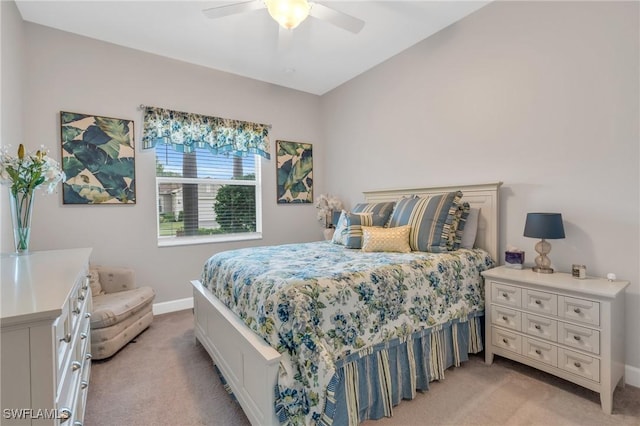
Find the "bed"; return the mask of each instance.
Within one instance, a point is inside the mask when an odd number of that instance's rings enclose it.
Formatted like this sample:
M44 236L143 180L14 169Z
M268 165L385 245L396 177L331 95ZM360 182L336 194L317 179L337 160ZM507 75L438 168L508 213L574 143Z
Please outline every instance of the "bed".
M392 407L404 399L413 399L417 390L427 390L431 381L444 378L444 369L467 360L469 354L482 350L482 319L484 304L480 272L492 266L498 251L498 200L500 183L465 186L372 191L364 192L366 203L384 203L412 195L433 196L459 190L464 194L463 200L479 210L478 230L474 249L464 249L443 253L365 253L324 241L271 247L262 247L218 253L207 260L200 280L193 281L196 338L207 350L252 424L356 424L365 419L392 415Z

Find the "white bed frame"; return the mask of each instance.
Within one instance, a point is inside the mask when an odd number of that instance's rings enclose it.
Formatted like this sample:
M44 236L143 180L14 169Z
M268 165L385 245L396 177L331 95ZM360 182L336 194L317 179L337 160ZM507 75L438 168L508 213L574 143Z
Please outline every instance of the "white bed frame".
M194 280L192 284L194 293L195 337L205 348L225 378L252 425L280 425L274 410L276 384L280 359L280 354L245 325L241 320L198 281ZM498 260L499 192L501 182L487 184L425 188L395 189L364 192L365 200L371 202L394 201L406 195L435 195L460 189L464 193L463 200L480 209L478 232L475 245L488 251L494 260Z

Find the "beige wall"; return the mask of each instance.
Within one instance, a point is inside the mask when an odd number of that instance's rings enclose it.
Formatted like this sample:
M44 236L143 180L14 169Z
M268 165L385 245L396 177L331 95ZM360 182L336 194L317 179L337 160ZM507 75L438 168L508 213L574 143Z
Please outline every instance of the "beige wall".
M207 258L218 251L251 245L265 245L322 239L322 228L315 218L314 205L277 205L275 189L275 157L262 161L263 191L263 239L259 241L157 248L156 234L155 161L154 152L139 149L142 113L137 107L141 104L271 124L272 155L277 139L314 143L314 168L322 171L324 155L321 124L318 120L320 102L316 96L86 38L34 24L24 23L25 38L24 97L24 139L31 148L44 144L55 158L60 158L60 110L135 120L136 134L136 205L120 206L62 205L61 193L52 195L38 194L35 207L32 235L33 250L85 247L93 247L92 263L129 266L136 270L139 283L152 285L157 293L156 303L185 298L191 295L189 280L197 279ZM316 173L316 191L323 192L322 173Z
M526 250L526 260L533 262L535 240L522 236L527 211L554 211L562 212L567 239L552 241L551 260L559 271L569 271L572 263L586 264L589 274L604 276L610 271L632 282L626 294L627 361L636 383L640 383L640 325L639 210L639 3L551 2L495 2L322 97L329 166L328 187L353 203L362 199L361 191L369 189L503 181L500 235L501 251L511 244Z
M0 16L1 20L0 35L0 129L0 144L11 144L15 149L23 139L23 123L22 119L23 113L23 69L24 35L22 19L14 2L0 1ZM10 223L10 213L8 205L8 189L3 185L0 191L0 224ZM13 238L10 226L2 225L0 231L0 252L13 251Z

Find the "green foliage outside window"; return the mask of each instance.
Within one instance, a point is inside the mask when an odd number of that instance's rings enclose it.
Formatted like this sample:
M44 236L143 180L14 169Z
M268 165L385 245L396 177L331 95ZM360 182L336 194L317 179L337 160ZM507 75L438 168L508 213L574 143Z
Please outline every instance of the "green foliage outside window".
M218 191L215 203L213 207L216 215L216 220L220 226L220 229L226 233L256 232L256 219L255 186L224 185ZM244 179L254 179L253 175L246 175Z

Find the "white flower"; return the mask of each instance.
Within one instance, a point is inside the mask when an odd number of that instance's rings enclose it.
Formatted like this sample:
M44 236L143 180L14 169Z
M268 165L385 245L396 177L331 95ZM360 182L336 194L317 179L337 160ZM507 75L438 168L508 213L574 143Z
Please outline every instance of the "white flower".
M332 215L333 211L342 210L342 203L337 197L326 194L320 194L317 198L315 205L319 210L317 216L318 220L324 223L325 227L332 227Z
M47 153L44 148L34 153L25 153L24 147L21 143L17 151L17 156L12 156L5 147L0 158L0 180L11 185L11 190L15 195L19 192L26 193L32 192L37 188L44 185L49 193L53 192L57 184L65 178L64 172L61 169L57 161L47 156Z

